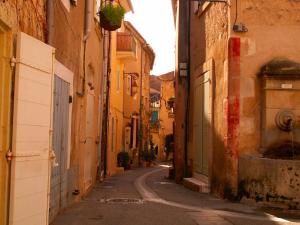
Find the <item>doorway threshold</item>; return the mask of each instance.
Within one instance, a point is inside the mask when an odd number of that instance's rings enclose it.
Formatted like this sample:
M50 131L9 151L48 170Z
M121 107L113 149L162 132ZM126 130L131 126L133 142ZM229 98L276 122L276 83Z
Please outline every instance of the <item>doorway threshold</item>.
M183 179L183 183L184 187L185 187L193 191L199 192L202 193L210 193L210 188L208 183L208 179L199 179L199 177L197 176L193 176L195 177L185 178Z

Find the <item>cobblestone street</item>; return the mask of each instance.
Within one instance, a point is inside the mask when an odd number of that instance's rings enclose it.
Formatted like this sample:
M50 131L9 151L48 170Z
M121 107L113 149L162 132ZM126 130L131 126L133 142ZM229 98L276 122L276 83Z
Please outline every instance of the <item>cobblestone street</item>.
M169 169L162 167L156 167L154 168L146 168L127 171L123 174L118 175L108 178L102 183L98 183L92 192L84 199L79 203L68 209L65 212L58 216L52 225L121 225L180 225L248 225L271 225L300 224L296 220L279 218L275 216L261 212L255 208L247 206L237 203L233 203L215 198L208 195L191 191L183 187L166 178Z

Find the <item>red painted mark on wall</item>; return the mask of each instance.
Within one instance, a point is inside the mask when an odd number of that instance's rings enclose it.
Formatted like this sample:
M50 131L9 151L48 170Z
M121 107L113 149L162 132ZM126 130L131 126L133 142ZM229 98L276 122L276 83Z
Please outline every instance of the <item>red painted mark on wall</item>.
M229 53L228 57L229 61L228 82L228 98L226 104L226 109L225 114L226 112L227 126L227 131L225 144L228 152L233 158L238 159L238 152L239 142L238 140L239 136L240 114L240 52L241 46L240 42L240 38L233 37L235 38L230 38L229 43Z

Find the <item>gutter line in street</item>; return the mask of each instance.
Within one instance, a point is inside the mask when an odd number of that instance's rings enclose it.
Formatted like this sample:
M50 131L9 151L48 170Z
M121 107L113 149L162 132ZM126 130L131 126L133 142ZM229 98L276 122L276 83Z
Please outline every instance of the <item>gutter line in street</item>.
M193 206L180 203L166 200L157 195L151 188L146 185L146 179L151 175L169 169L167 168L159 168L143 174L143 175L139 177L134 181L134 185L136 189L139 193L145 202L146 201L161 204L170 206L183 209L186 210L196 212L212 213L220 217L227 217L247 219L251 220L266 221L279 222L290 223L290 221L277 217L267 213L264 214L264 216L256 215L252 215L235 212L225 211L224 210L210 209L205 207Z

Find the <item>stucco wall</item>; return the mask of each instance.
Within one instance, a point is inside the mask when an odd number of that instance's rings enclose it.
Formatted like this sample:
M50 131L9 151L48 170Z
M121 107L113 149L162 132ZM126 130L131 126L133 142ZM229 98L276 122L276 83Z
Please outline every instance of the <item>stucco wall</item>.
M173 126L174 118L168 116L170 111L167 107L167 102L170 98L175 96L174 83L174 81L173 80L167 81L163 81L162 79L161 88L161 98L163 99L161 102L160 116L161 124L164 128L164 132L167 136L167 134L172 134L173 132Z
M170 79L158 78L161 79L161 91L160 89L161 97L161 106L159 112L159 122L160 120L159 134L158 141L159 139L158 145L159 149L158 158L160 160L164 160L166 159L165 154L165 139L166 135L173 134L173 129L174 117L170 117L169 114L171 112L167 107L167 102L170 98L175 96L174 81L175 80Z
M296 1L286 0L282 1L278 0L273 1L269 0L265 1L253 1L247 0L242 2L239 8L239 15L238 20L247 26L248 32L242 35L238 35L241 39L241 78L241 105L240 143L239 148L241 153L250 153L254 154L258 152L260 145L260 81L257 77L260 68L268 62L277 57L287 58L300 63L300 58L299 54L300 46L298 39L300 32L298 25L300 20L300 3ZM238 34L231 34L236 36Z
M125 74L124 79L124 117L125 117L129 118L132 114L134 112L139 113L140 107L140 87L141 79L140 81L141 75L140 76L141 70L141 51L142 51L140 42L137 42L136 45L137 48L136 59L128 60L124 66L124 70ZM136 83L137 81L138 86L137 93L133 96L126 94L127 82L126 78L130 73L135 74L136 74L137 78Z
M3 21L12 29L13 33L20 31L24 32L38 39L43 41L45 37L46 27L46 15L44 10L45 6L45 1L41 0L32 0L28 1L22 0L11 0L7 1L0 1L0 19Z
M52 35L54 40L50 44L54 46L56 50L56 59L74 73L73 113L72 118L72 124L71 157L70 162L68 195L70 203L77 198L71 193L75 190L80 190L80 194L83 195L88 191L84 185L84 161L86 133L86 124L88 120L93 122L93 133L90 138L92 139L92 160L90 165L92 173L92 184L95 184L98 159L97 155L98 149L100 130L99 121L99 116L102 111L100 104L102 84L102 35L97 23L92 18L92 30L86 45L85 56L85 69L86 73L84 76L84 56L83 34L84 30L84 1L79 1L76 7L72 6L68 10L61 0L53 0L54 14L54 29ZM0 2L0 19L11 28L14 35L18 31L24 32L44 42L46 41L47 30L45 1L41 0L10 0ZM88 82L84 83L85 75L90 77L86 80L92 83L91 84L94 88L94 96L93 101L94 105L92 114L94 118L87 118L87 93L85 89L89 87ZM34 48L33 51L38 51Z
M253 1L247 0L241 2L238 6L238 15L237 22L242 22L247 27L248 32L241 34L232 32L231 36L239 37L240 41L240 103L240 119L238 140L239 151L239 155L249 154L256 155L260 154L261 141L261 112L263 105L261 104L262 100L261 81L257 76L261 67L274 58L286 58L300 63L300 58L299 54L300 46L298 39L300 32L298 25L300 20L300 2L288 0L281 1L277 0L273 1L269 0L265 1ZM231 19L233 22L235 18L235 10L232 8Z
M110 89L109 120L109 124L107 154L107 175L114 175L117 171L117 157L118 153L124 150L124 135L123 128L124 120L123 122L124 116L124 110L123 106L124 102L123 92L124 88L124 77L123 79L124 71L124 62L117 58L116 33L117 32L112 32L111 59ZM114 119L114 128L112 125L112 119ZM113 132L115 132L115 137L113 140Z
M90 35L86 43L86 47L84 48L83 36L84 34L84 21L85 5L84 1L79 1L77 6L71 6L69 11L65 6L61 0L55 0L53 4L54 8L54 29L52 33L53 41L52 45L56 48L56 59L74 73L74 85L73 102L72 125L71 154L69 176L69 194L78 188L83 196L88 191L84 181L84 175L85 155L86 141L87 137L86 130L86 125L87 121L92 122L94 127L91 137L92 147L91 153L92 161L89 162L91 168L92 178L92 184L95 184L97 170L98 158L98 150L100 131L99 121L102 110L100 103L102 88L102 45L102 34L95 19L92 19L92 27ZM93 118L87 118L87 94L90 87L94 88L93 92L94 94L92 102L93 104ZM76 196L70 194L70 202L77 200Z
M257 1L248 0L239 1L237 7L233 2L231 7L221 3L205 3L196 16L191 11L191 34L190 38L191 60L191 79L189 83L193 84L196 76L200 75L199 72L202 65L211 58L214 60L214 75L213 126L213 159L210 165L212 192L222 196L232 197L237 194L238 162L239 155L248 154L258 155L260 146L261 109L260 82L257 75L261 67L268 62L277 57L287 58L298 62L300 61L299 52L300 45L296 38L300 36L300 30L297 26L300 20L299 12L300 8L299 2L289 0L281 1ZM237 33L232 30L235 21L244 24L249 30L245 33ZM193 147L192 135L189 135L189 158L193 159ZM190 94L191 104L191 113L196 100ZM190 118L192 121L194 115L190 114Z
M150 138L150 88L150 69L151 71L150 64L150 57L145 50L144 52L143 66L142 64L143 71L142 84L142 95L143 99L142 104L142 118L143 130L142 145L144 148L149 146L150 142L149 138Z
M224 139L226 128L224 121L225 113L224 103L227 96L227 66L228 32L228 7L224 4L205 4L199 10L197 14L191 13L191 30L190 41L191 59L190 84L193 85L197 77L201 75L203 65L211 59L214 61L214 70L213 79L215 82L212 87L213 93L213 138L213 160L209 167L209 173L211 178L210 183L213 192L218 194L224 195L224 189L227 178L227 170ZM196 103L197 105L197 99L193 99L193 92L191 92L190 97L189 119L190 123L188 141L189 157L189 167L192 168L192 160L194 160L193 150L198 146L193 146L192 121L196 115L193 115L193 108Z

